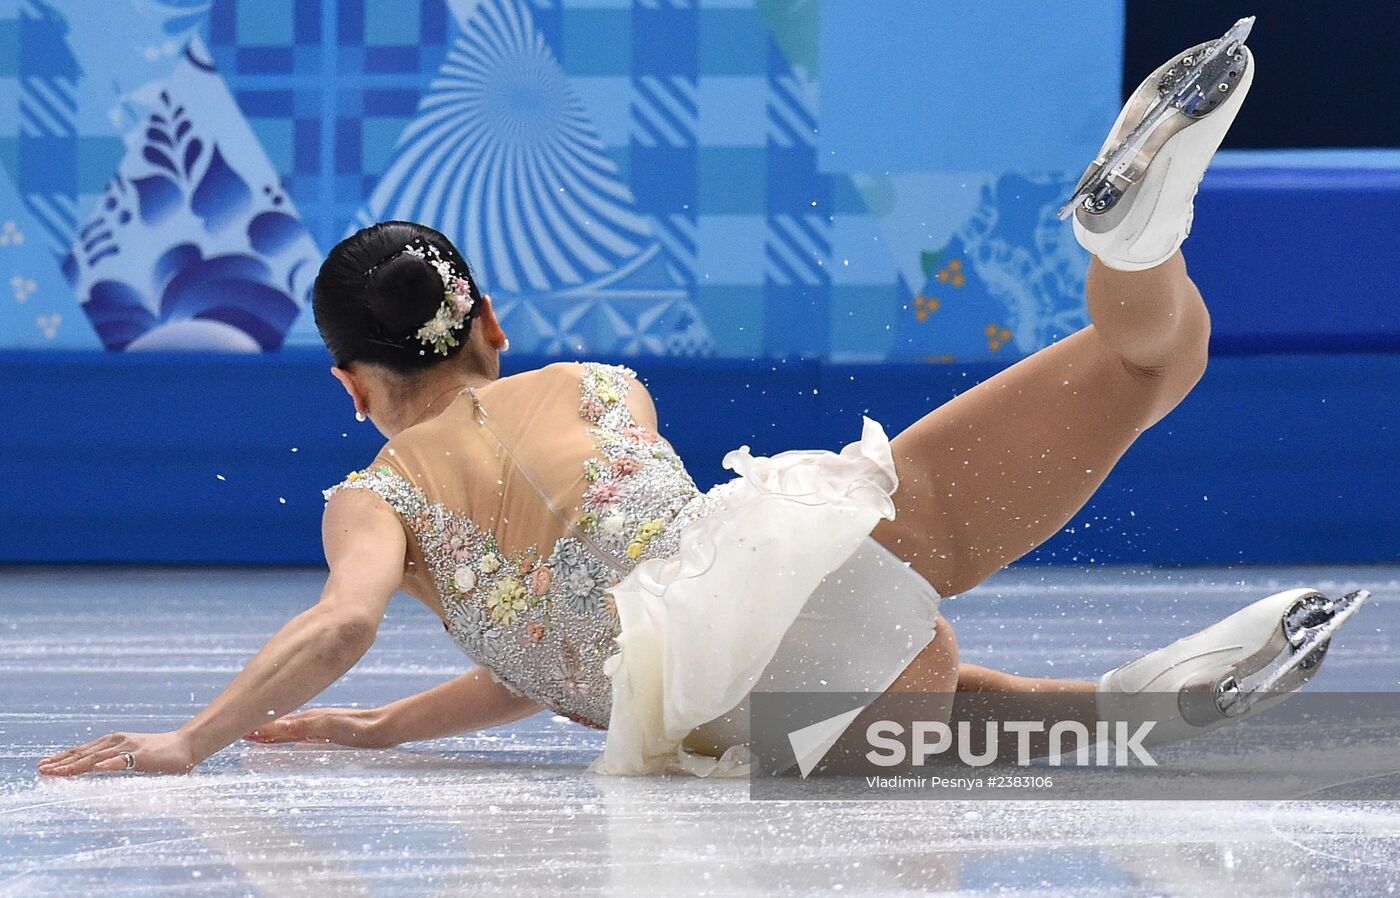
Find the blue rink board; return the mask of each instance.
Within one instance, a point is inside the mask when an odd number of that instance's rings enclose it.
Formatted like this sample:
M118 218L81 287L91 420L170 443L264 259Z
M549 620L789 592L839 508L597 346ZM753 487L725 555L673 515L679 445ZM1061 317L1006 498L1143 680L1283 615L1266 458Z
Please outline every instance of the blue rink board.
M318 563L320 490L371 460L380 443L371 425L357 425L321 351L300 350L255 357L41 352L0 354L0 411L7 426L0 448L9 481L0 498L0 562L119 562ZM1089 508L1035 557L1034 561L1190 564L1247 563L1376 563L1400 559L1400 444L1400 355L1336 354L1328 355L1238 355L1215 359L1203 383L1174 414L1134 446ZM729 475L719 465L724 453L744 442L763 455L791 448L836 448L859 437L861 413L869 413L894 434L921 415L999 369L995 366L868 365L658 358L635 361L655 396L663 429L703 488ZM547 360L507 356L510 372Z

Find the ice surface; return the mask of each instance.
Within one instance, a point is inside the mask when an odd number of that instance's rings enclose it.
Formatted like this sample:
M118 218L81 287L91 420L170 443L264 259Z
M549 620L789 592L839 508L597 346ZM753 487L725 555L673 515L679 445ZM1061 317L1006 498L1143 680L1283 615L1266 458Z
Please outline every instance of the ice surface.
M386 751L239 745L220 753L190 777L39 780L32 765L39 756L112 730L165 730L210 699L269 633L319 593L315 573L291 570L8 570L0 580L0 896L616 894L624 895L903 894L1119 896L1124 895L1382 895L1400 892L1400 807L1393 803L1205 802L1161 803L749 802L746 782L675 779L615 780L585 774L602 736L543 714L504 731ZM1400 568L1194 571L1021 569L944 605L967 660L1036 675L1086 676L1182 635L1280 587L1311 584L1333 593L1364 585L1377 595L1339 637L1312 689L1389 691L1400 685ZM375 705L434 684L463 670L465 662L429 613L402 597L393 606L373 652L322 701Z

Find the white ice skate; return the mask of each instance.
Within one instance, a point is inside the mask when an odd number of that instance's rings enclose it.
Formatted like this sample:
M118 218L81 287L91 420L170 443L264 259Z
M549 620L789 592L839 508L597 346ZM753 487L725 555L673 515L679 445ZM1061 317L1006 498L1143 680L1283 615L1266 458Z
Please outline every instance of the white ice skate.
M1089 166L1072 196L1058 212L1061 220L1074 213L1073 229L1079 243L1109 266L1124 270L1140 270L1158 265L1170 258L1189 233L1196 190L1209 163L1235 117L1253 81L1254 59L1244 44L1255 20L1250 17L1238 21L1222 38L1193 47L1160 67L1142 82L1122 110L1096 160Z
M1105 674L1098 682L1097 703L1101 721L1127 721L1132 729L1149 720L1156 722L1142 744L1163 745L1199 735L1277 704L1316 675L1334 634L1370 596L1362 590L1334 600L1313 589L1293 589L1262 599L1215 624Z

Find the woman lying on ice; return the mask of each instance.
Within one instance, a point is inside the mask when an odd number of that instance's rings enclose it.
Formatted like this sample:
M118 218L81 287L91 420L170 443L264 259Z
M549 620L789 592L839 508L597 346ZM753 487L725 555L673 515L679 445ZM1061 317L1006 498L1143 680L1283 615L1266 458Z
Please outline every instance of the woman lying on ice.
M1188 232L1196 186L1250 88L1255 63L1243 43L1248 19L1221 39L1191 49L1154 72L1130 99L1072 202L1074 234L1092 255L1085 288L1091 324L927 414L892 440L868 418L859 439L839 452L798 451L757 459L741 448L724 458L736 478L702 493L661 435L648 391L628 367L567 361L500 378L506 335L456 247L431 227L391 221L358 232L333 248L313 289L315 318L357 414L370 419L389 440L372 465L328 491L322 535L330 572L320 601L280 629L213 703L174 732L112 734L40 761L42 774L73 775L96 771L185 772L243 735L262 742L317 741L377 748L506 724L546 708L609 733L598 772L728 772L748 737L745 697L754 689L941 693L1058 694L1063 719L1142 716L1137 694L1203 690L1215 703L1205 718L1159 720L1161 740L1184 738L1254 711L1263 692L1294 690L1314 674L1329 637L1365 596L1334 600L1300 588L1263 599L1223 621L1089 682L1022 678L960 662L952 627L938 613L940 599L966 591L1051 537L1084 505L1135 439L1171 411L1204 374L1209 316L1179 249ZM297 710L350 669L370 647L388 601L400 588L427 604L477 666L452 681L381 708Z

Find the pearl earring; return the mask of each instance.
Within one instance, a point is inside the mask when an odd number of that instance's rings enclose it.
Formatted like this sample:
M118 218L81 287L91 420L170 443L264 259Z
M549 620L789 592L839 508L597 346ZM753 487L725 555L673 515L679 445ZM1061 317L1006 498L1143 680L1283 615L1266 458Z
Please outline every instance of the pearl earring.
M356 422L363 423L367 420L367 416L363 413L357 410L355 416Z
M500 350L502 352L508 351L510 347L510 342L508 338L505 338L503 342L502 346Z

